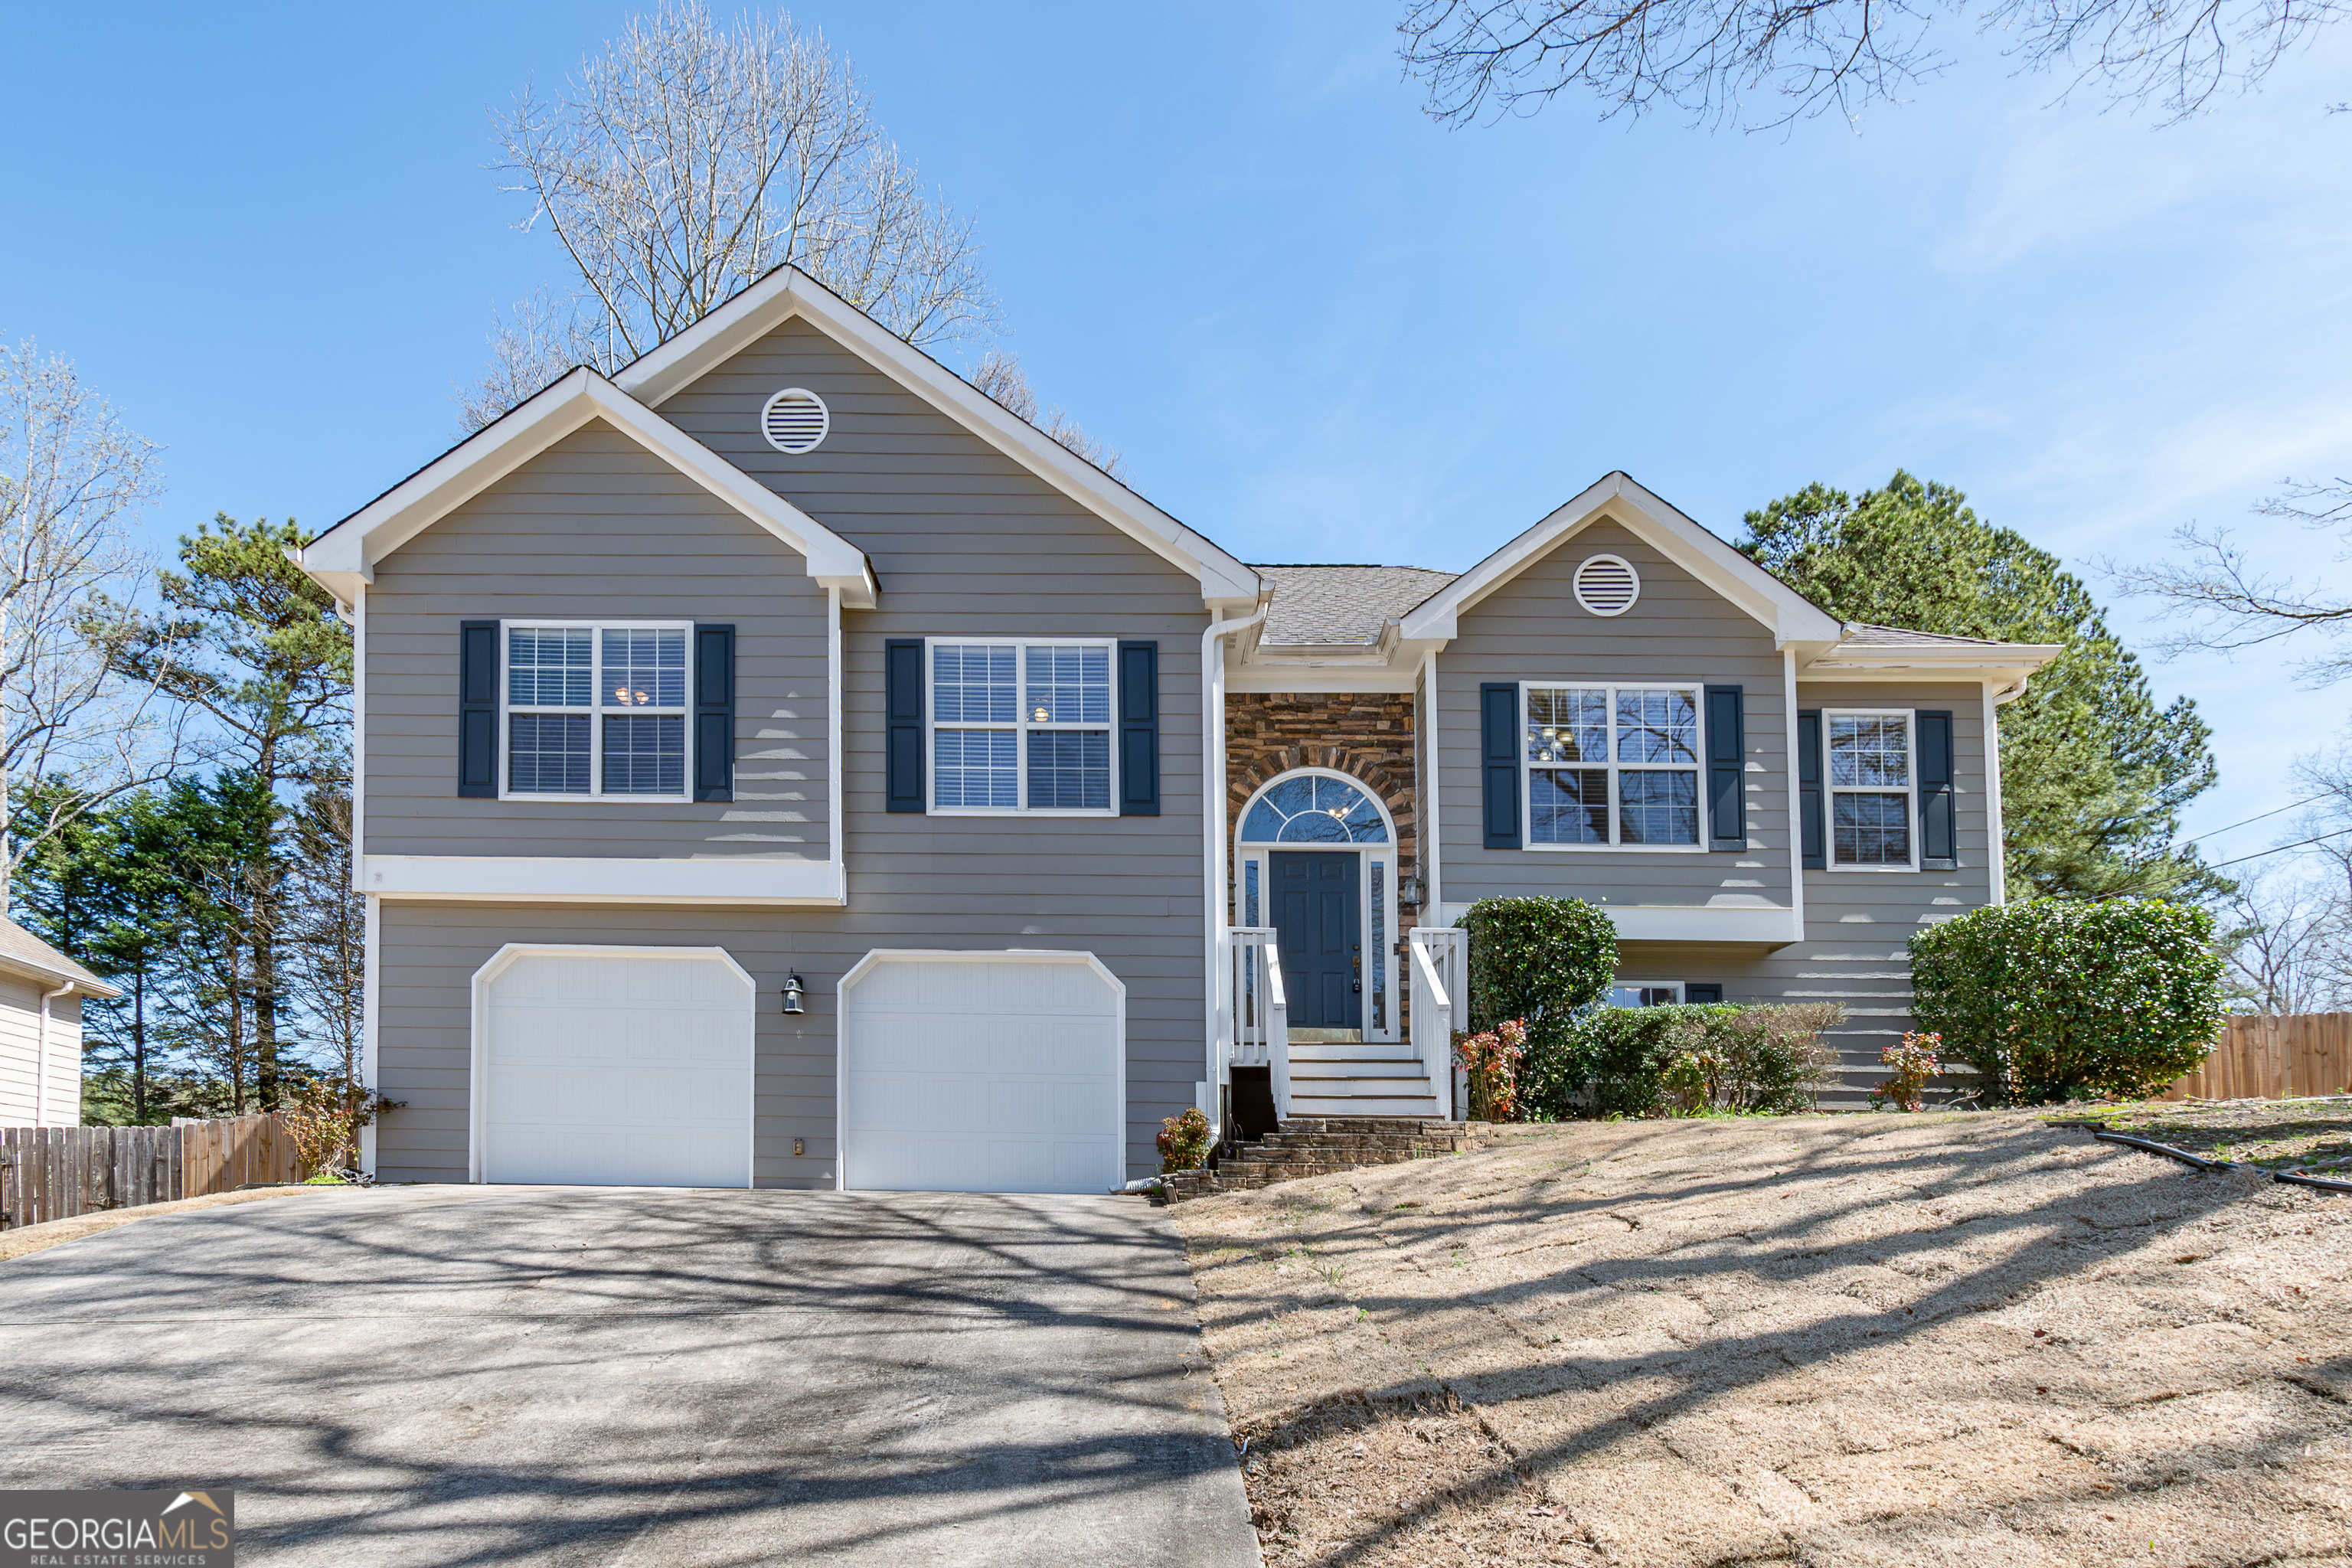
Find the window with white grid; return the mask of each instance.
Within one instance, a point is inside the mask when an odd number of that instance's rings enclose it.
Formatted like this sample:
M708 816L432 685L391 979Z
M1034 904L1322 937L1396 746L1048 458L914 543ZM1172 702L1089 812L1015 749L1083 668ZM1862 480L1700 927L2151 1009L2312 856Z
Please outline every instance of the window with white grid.
M1112 731L1115 714L1113 644L1108 641L981 642L929 639L928 646L932 810L944 813L1040 813L1058 815L1115 815Z
M1698 685L1564 686L1528 683L1522 686L1523 753L1528 846L1541 847L1696 848L1700 847L1701 689Z
M1824 716L1832 868L1912 870L1916 862L1916 766L1910 711L1826 712Z
M661 801L688 799L690 625L682 623L505 622L502 690L506 741L503 793L509 798L559 796Z

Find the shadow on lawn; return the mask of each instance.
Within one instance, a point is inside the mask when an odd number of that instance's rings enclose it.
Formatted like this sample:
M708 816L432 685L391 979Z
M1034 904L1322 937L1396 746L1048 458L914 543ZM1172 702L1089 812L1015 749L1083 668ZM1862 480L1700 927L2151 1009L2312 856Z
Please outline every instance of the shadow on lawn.
M1581 1171L1532 1185L1526 1176L1409 1211L1380 1210L1351 1223L1337 1205L1292 1209L1301 1222L1327 1219L1313 1245L1335 1258L1350 1244L1401 1248L1433 1279L1446 1279L1437 1249L1466 1232L1498 1230L1519 1239L1538 1224L1570 1251L1597 1226L1634 1226L1675 1210L1719 1210L1723 1201L1754 1194L1764 1176L1807 1173L1849 1185L1869 1175L1896 1178L1908 1194L1863 1181L1865 1193L1783 1217L1769 1215L1644 1256L1603 1258L1433 1300L1423 1294L1351 1295L1391 1343L1411 1352L1419 1318L1469 1303L1503 1320L1486 1345L1527 1344L1507 1364L1371 1390L1253 1422L1254 1451L1276 1455L1429 1411L1433 1397L1479 1412L1568 1391L1599 1392L1634 1379L1668 1384L1536 1446L1447 1479L1442 1496L1391 1518L1370 1520L1320 1563L1350 1563L1409 1531L1439 1502L1489 1506L1523 1494L1538 1475L1595 1462L1645 1430L1701 1412L1759 1382L1831 1367L1853 1353L1898 1348L1940 1324L2019 1302L2063 1279L2093 1278L2158 1239L2199 1224L2270 1186L2239 1177L2189 1173L2152 1155L2123 1180L2037 1202L2020 1202L2012 1184L2045 1163L2054 1146L2041 1128L1989 1129L1973 1141L1927 1150L1870 1149L1869 1141L1886 1128L1790 1128L1790 1149L1764 1159L1752 1151L1703 1179L1653 1192L1577 1194ZM1540 1326L1573 1325L1579 1297L1607 1301L1627 1293L1686 1292L1713 1279L1762 1275L1783 1286L1860 1268L1895 1268L1916 1285L1898 1305L1853 1318L1824 1312L1801 1326L1723 1335L1677 1351L1615 1358L1546 1352L1521 1310L1565 1295ZM2326 1366L2290 1379L2302 1389L2301 1415L2286 1431L2252 1438L2208 1434L2157 1468L2187 1479L2352 1431L2343 1383ZM1905 1202L1953 1211L1906 1232L1840 1238L1845 1221ZM1982 1367L1972 1387L1943 1391L1954 1398L2039 1398L2028 1367ZM1916 1522L1982 1517L1981 1500L1943 1510L1907 1510ZM1710 1169L1687 1148L1674 1148L1656 1162L1688 1172ZM1616 1179L1644 1159L1638 1144L1605 1157Z

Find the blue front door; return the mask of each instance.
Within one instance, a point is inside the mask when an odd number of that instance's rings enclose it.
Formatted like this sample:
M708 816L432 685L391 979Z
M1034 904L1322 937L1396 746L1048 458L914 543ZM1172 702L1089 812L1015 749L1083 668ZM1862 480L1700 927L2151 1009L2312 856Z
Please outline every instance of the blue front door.
M1276 852L1271 855L1272 903L1291 1027L1361 1028L1360 942L1358 855L1325 852Z

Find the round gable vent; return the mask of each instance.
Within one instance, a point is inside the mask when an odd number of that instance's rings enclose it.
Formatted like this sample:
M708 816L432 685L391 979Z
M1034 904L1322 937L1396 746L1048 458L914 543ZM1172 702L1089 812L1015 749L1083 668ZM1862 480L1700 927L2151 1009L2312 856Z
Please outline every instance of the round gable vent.
M1596 554L1580 563L1573 576L1573 589L1577 601L1587 612L1599 616L1615 616L1630 609L1638 598L1640 588L1639 577L1633 567L1622 558L1612 554Z
M761 428L770 445L789 455L801 455L814 450L829 431L829 409L815 393L798 387L778 391L761 410Z

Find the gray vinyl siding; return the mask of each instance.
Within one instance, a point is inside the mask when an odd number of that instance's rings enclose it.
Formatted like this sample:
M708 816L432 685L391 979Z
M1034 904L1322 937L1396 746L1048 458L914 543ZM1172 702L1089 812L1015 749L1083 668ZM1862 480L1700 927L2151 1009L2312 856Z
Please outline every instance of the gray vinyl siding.
M1432 716L1441 799L1443 896L1449 904L1507 896L1571 896L1606 903L1680 906L1719 904L1790 906L1785 662L1768 629L1611 520L1586 527L1459 616L1457 637L1438 656L1439 691ZM1483 682L1641 683L1670 681L1743 687L1748 849L1744 852L1601 849L1486 849L1484 845L1479 689ZM1634 566L1642 584L1637 603L1621 616L1595 617L1574 601L1571 575L1582 561L1600 552L1619 555Z
M377 1146L386 1177L465 1179L471 975L507 941L724 946L760 984L755 1180L761 1185L831 1185L835 1149L835 986L845 971L874 948L1087 951L1097 956L1127 986L1127 1158L1130 1175L1157 1170L1160 1121L1192 1104L1205 1062L1199 641L1206 619L1197 580L1081 508L828 339L795 321L665 403L663 416L869 553L880 584L880 608L844 614L845 824L849 901L846 910L711 910L389 904L383 910L381 1061L385 1093L410 1105L387 1116ZM884 640L937 636L1150 637L1159 643L1161 814L1154 818L939 817L884 811ZM783 386L810 387L828 403L832 430L816 452L794 459L768 447L756 430L760 405ZM807 983L806 1015L787 1019L778 1005L783 974L796 968Z
M381 562L366 599L364 851L372 854L667 858L739 856L828 859L826 600L795 552L613 427L598 420L575 432L450 513ZM467 799L457 795L459 625L469 618L591 618L729 622L736 626L736 798L730 803Z
M1950 871L1807 870L1803 941L1769 952L1723 946L1632 943L1621 947L1621 978L1720 982L1727 1002L1832 1001L1847 1008L1847 1023L1832 1037L1842 1057L1846 1100L1855 1100L1884 1076L1879 1051L1913 1026L1906 941L1917 929L1991 901L1982 691L1979 684L1831 684L1800 681L1801 709L1948 710L1953 713L1958 869Z

